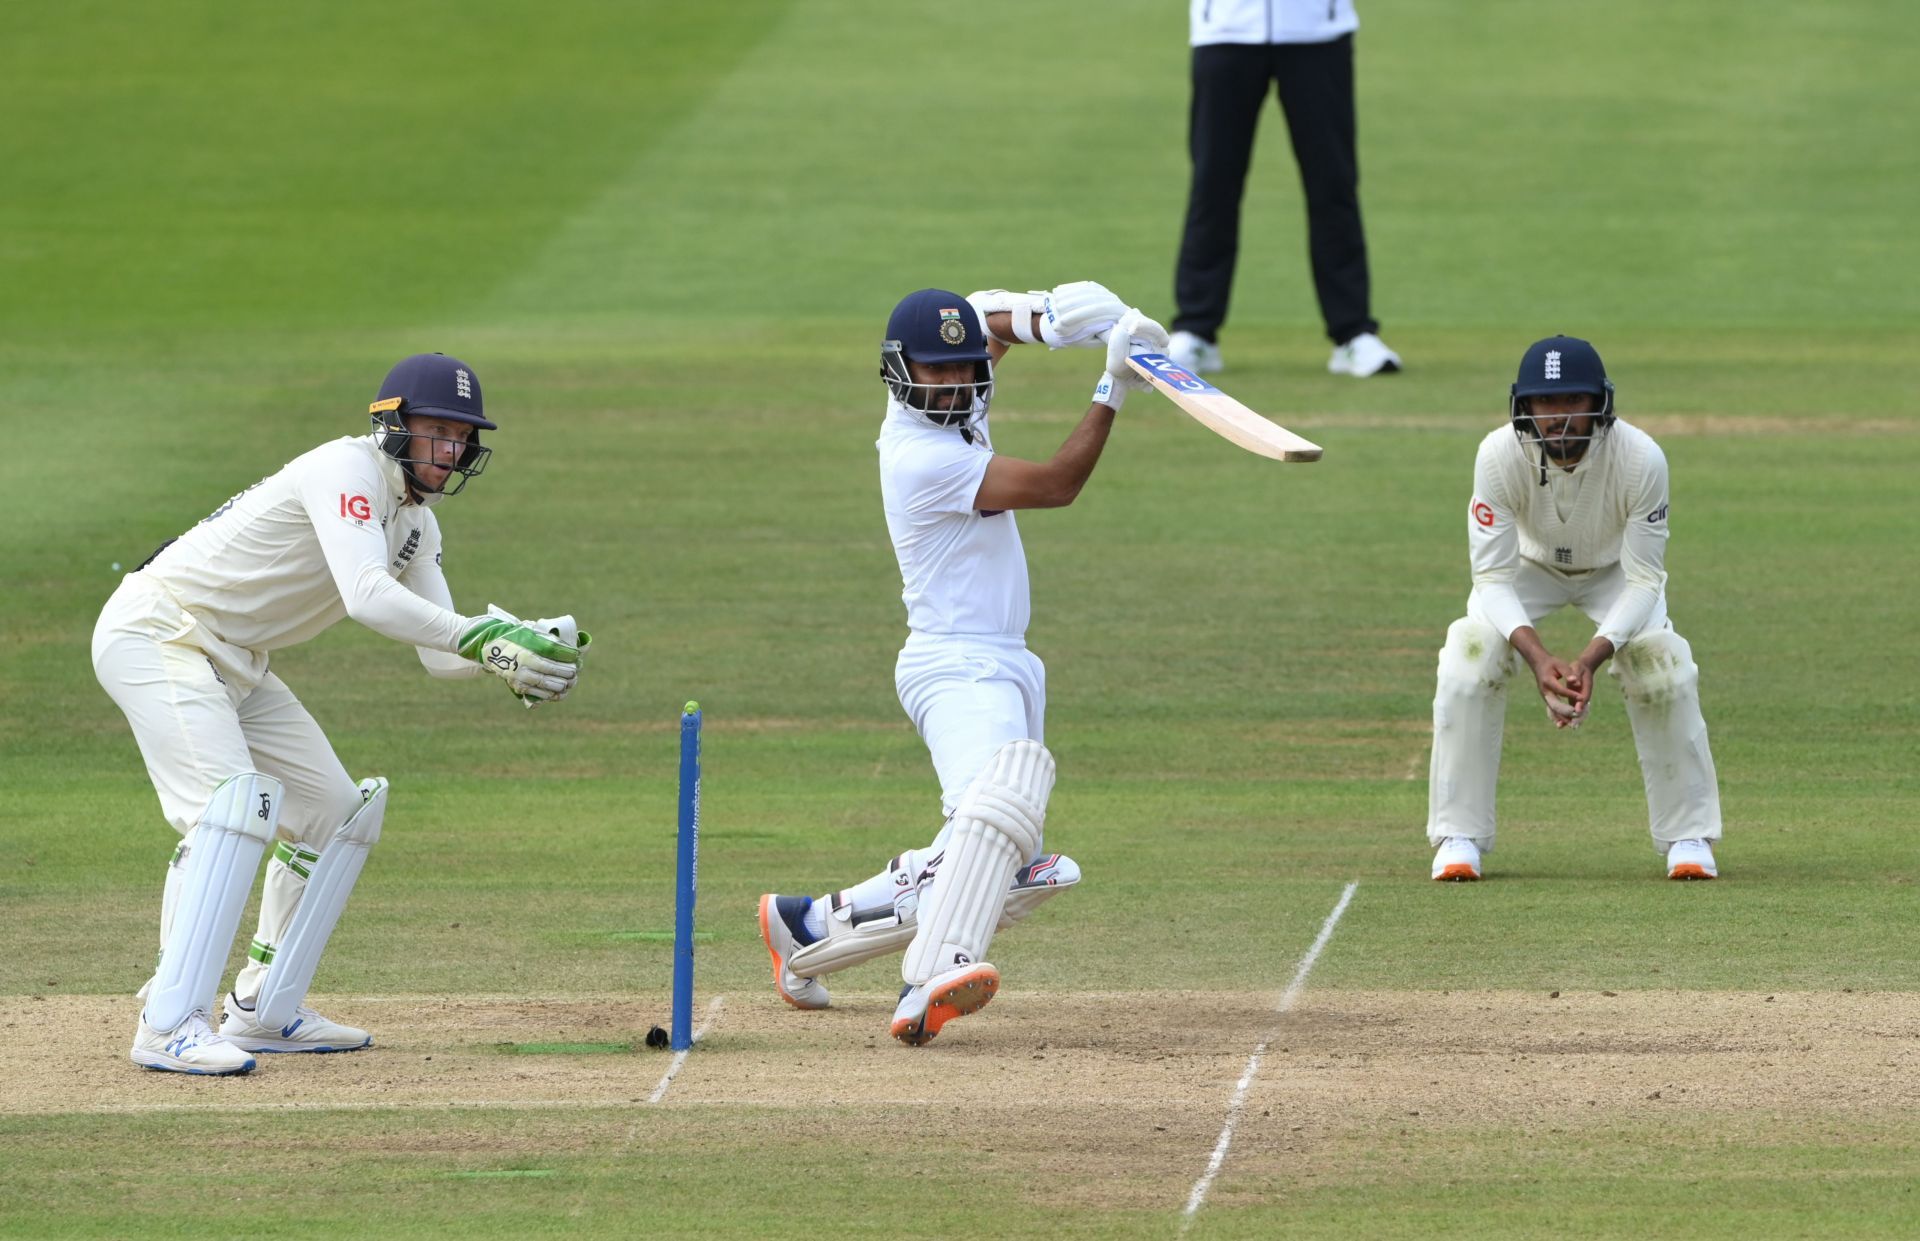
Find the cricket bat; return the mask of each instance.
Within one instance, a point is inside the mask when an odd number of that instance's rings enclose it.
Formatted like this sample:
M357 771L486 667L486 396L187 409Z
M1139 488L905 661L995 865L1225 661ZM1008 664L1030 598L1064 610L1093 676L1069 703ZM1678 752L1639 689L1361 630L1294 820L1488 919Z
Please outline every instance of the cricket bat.
M1309 462L1321 459L1323 448L1265 418L1163 354L1139 352L1128 357L1129 366L1196 420L1224 438L1253 453L1282 462Z

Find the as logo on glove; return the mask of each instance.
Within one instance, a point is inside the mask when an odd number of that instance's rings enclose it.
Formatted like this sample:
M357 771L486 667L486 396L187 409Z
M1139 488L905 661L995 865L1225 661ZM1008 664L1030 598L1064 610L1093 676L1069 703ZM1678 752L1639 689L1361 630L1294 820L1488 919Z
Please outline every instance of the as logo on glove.
M516 670L519 666L517 657L507 654L503 646L496 644L489 647L486 657L486 663L493 668L509 671Z

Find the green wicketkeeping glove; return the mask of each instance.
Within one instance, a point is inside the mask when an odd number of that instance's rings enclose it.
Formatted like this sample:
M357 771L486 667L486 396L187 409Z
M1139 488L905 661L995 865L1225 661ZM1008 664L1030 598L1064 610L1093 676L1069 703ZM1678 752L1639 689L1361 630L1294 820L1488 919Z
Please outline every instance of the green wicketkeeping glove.
M505 680L516 696L529 703L557 700L567 694L577 677L581 648L561 641L529 623L511 617L494 615L476 622L460 639L459 654Z

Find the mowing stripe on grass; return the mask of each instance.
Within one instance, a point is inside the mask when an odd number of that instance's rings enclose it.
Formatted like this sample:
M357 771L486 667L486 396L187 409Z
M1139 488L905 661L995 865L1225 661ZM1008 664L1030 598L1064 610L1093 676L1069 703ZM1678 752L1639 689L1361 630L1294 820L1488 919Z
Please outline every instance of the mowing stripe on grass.
M1184 1236L1223 1164L1246 1099L1271 1041L1271 1035L1261 1041L1253 1051L1230 1099L1225 1122L1204 1174L1196 1181L1184 1209L1180 1235ZM1358 880L1348 883L1311 946L1301 960L1294 976L1282 994L1275 1008L1276 1014L1284 1014L1291 1008L1303 988L1307 976L1331 937L1336 925L1348 907L1358 886Z
M675 1053L668 1068L648 1100L649 1105L658 1103L666 1092L671 1082L683 1065L691 1048ZM717 1018L724 1000L724 996L715 996L709 1004L705 1021L692 1033L692 1040L696 1045L705 1035Z

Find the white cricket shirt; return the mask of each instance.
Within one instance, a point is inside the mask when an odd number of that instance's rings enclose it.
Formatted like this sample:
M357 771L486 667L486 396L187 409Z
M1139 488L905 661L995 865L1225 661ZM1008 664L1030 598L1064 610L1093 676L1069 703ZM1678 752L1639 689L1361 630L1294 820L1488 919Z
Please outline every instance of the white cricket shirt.
M877 444L884 511L903 582L902 595L911 629L918 633L1024 635L1030 618L1029 578L1023 548L1012 511L981 513L973 505L992 455L983 420L974 426L972 444L955 428L936 427L891 399Z
M1506 637L1530 621L1511 583L1522 558L1556 573L1574 574L1621 563L1626 585L1597 630L1618 649L1643 626L1664 591L1669 498L1668 466L1662 450L1649 435L1628 423L1618 420L1570 473L1550 466L1543 486L1537 449L1529 453L1509 426L1488 433L1478 449L1473 496L1467 515L1473 581L1488 615Z
M1190 0L1190 43L1193 47L1217 44L1287 44L1328 42L1357 30L1359 21L1353 0Z
M300 643L349 616L384 636L431 651L452 652L471 621L451 610L451 597L440 569L441 537L435 517L425 505L404 503L407 488L401 467L367 436L342 438L317 447L231 499L158 554L140 573L151 577L215 637L235 647L263 653Z

